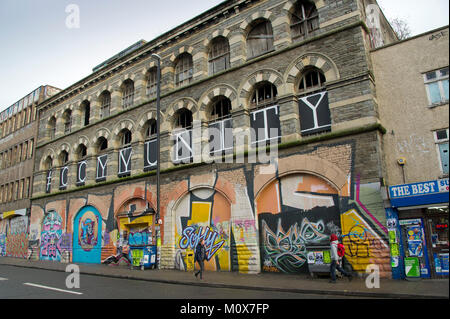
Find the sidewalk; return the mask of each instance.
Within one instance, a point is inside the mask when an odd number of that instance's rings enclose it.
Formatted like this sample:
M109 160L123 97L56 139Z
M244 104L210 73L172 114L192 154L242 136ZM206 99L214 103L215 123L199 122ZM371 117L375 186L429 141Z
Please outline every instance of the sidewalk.
M424 279L417 281L396 280L380 279L380 288L367 289L365 284L365 280L357 277L350 282L345 278L338 280L335 285L328 282L329 278L318 278L313 279L307 275L265 274L243 274L235 272L204 272L204 280L196 279L192 272L186 272L175 270L149 270L132 269L128 267L96 264L79 264L81 274L85 274L109 277L130 279L173 284L194 285L209 287L241 289L252 289L259 290L328 295L356 296L361 297L374 298L449 298L449 279ZM5 265L41 269L65 272L67 264L45 261L30 261L22 259L6 257L0 257L0 265Z

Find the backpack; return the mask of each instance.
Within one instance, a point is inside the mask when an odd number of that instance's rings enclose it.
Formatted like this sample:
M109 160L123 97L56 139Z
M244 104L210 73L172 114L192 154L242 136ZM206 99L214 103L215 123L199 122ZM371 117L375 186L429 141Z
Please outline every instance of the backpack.
M343 244L342 243L338 243L337 248L337 253L339 257L344 257L345 253L345 248Z

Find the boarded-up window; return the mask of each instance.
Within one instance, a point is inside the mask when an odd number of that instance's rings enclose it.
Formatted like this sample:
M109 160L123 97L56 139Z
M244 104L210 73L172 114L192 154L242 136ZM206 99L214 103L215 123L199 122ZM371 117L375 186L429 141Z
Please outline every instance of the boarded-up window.
M319 28L319 19L317 10L314 4L308 1L299 1L295 7L295 11L291 14L291 26L292 38L295 40L301 39L306 36L310 33Z
M193 77L193 62L192 57L191 55L187 53L182 53L178 58L175 69L175 85L177 86L181 86L187 84L191 82Z
M192 127L193 121L192 112L188 110L183 108L177 112L176 117L176 121L175 125L178 130L174 134L174 141L173 162L177 164L180 163L187 163L191 162L193 158Z
M273 141L278 142L281 135L281 129L279 115L279 109L278 105L273 105L265 108L254 111L250 114L251 134L252 146L262 146L267 144Z
M209 56L209 71L211 75L220 72L229 68L230 64L230 49L228 41L225 37L218 37L212 40Z
M273 43L274 41L272 27L269 21L263 20L254 26L250 31L247 38L247 43L248 57L252 58L263 54L272 50L273 50Z

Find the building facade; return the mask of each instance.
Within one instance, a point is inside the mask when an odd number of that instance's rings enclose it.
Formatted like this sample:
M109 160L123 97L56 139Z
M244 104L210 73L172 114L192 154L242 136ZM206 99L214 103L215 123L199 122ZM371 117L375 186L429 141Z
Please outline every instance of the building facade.
M402 278L413 275L404 269L414 269L407 263L412 263L420 269L413 274L424 278L448 276L448 220L449 184L448 180L449 94L449 31L448 26L425 33L395 44L379 48L371 52L374 67L377 91L377 98L380 108L380 118L387 132L383 137L384 150L389 198L387 205L387 215L390 222L392 266L394 278Z
M41 104L36 155L29 240L40 242L40 260L99 263L112 254L125 239L136 248L134 255L141 256L140 248L157 246L156 261L161 268L186 270L190 267L190 253L201 238L205 239L207 248L206 269L220 271L305 273L314 271L329 263L329 234L339 233L346 247L346 259L355 271L364 273L368 264L378 264L382 276L391 277L391 268L386 216L380 191L385 170L382 152L384 129L380 122L370 50L397 40L374 1L284 1L280 0L250 1L229 0L222 3L197 17L151 41L134 46L135 50L108 60L88 76ZM156 204L156 70L153 52L162 58L161 99L161 211L155 214Z
M47 85L41 86L0 113L0 256L26 257L28 248L28 228L30 212L34 164L35 144L37 140L38 124L36 120L38 104L56 93L60 90Z

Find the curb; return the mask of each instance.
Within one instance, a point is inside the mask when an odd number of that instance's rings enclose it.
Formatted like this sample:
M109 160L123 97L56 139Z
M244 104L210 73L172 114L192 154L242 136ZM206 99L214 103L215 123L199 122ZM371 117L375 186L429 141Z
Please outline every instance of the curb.
M312 289L290 288L260 286L244 285L228 284L205 282L194 282L177 280L153 278L146 278L134 275L100 273L93 271L80 270L80 274L110 278L114 278L152 282L169 284L197 286L202 287L219 288L234 289L257 290L305 294L342 296L355 297L361 297L387 299L448 299L448 297L440 295L422 295L398 293L381 293L344 290L324 290ZM10 266L22 268L35 269L60 272L67 272L62 269L45 268L47 267L28 265L22 265L3 263L0 262L0 265L5 266Z

